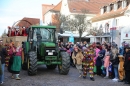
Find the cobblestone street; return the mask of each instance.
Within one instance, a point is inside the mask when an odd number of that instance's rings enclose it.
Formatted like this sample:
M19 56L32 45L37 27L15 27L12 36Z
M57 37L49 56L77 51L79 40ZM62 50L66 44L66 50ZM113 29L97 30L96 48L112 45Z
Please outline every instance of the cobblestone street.
M77 72L76 68L71 67L70 71L68 75L61 75L58 73L58 69L52 70L48 70L43 66L39 66L38 70L38 74L34 76L28 76L26 71L24 71L22 70L20 75L21 79L22 80L18 80L12 79L10 77L11 74L5 69L5 83L2 85L0 86L130 86L128 85L123 84L125 83L119 82L115 82L110 79L105 79L99 76L95 76L95 81L90 81L89 78L85 79L79 78L78 71Z

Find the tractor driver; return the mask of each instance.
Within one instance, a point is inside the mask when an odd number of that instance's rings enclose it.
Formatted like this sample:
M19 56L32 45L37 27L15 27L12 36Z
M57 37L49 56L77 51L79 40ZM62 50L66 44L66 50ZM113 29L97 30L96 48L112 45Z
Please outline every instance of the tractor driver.
M41 41L42 38L40 29L37 29L36 35L37 37L37 41Z

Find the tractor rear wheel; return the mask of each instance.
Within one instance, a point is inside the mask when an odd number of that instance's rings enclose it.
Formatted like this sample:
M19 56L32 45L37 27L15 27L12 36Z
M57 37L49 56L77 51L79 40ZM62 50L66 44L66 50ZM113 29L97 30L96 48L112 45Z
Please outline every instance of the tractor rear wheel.
M47 69L51 69L52 70L56 68L58 66L56 65L46 65L47 67Z
M28 75L32 76L30 75L36 75L37 73L37 55L35 51L30 51L28 54L28 63L27 61L28 65Z
M70 57L68 53L66 52L61 52L60 55L59 59L60 58L62 62L59 66L58 64L59 73L65 75L67 75L69 71L70 67Z

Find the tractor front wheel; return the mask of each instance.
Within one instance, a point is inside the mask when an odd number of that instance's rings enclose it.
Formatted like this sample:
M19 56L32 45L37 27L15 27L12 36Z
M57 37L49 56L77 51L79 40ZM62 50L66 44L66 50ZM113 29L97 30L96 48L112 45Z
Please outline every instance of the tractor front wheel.
M28 54L28 63L27 61L28 65L28 75L36 75L37 73L37 56L36 52L32 51L31 50Z
M61 52L60 55L60 57L59 57L61 61L62 61L60 65L58 65L59 73L65 75L67 75L69 71L70 67L70 57L68 53L66 52Z

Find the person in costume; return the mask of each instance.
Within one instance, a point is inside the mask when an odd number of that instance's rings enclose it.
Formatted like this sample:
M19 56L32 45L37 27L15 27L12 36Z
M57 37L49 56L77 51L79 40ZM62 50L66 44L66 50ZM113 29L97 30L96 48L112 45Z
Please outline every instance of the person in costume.
M118 82L123 82L125 76L124 65L124 59L123 55L118 55L119 59L119 64L118 68L119 78Z
M11 74L12 72L11 67L13 63L13 58L14 52L13 54L14 43L12 41L11 44L10 42L7 50L7 53L9 57L9 59L8 70Z
M21 55L22 57L22 48L20 44L20 42L16 42L16 45L14 49L13 47L13 51L15 54L13 57L13 63L11 67L12 72L13 74L12 73L12 78L14 78L13 75L14 73L16 76L16 80L20 80L19 75L21 68L22 60Z
M106 70L106 76L103 78L109 78L109 70L110 58L110 52L107 45L105 47L105 57L103 59L104 63L104 67Z
M94 81L95 80L94 77L94 71L93 73L94 65L94 59L95 55L94 46L93 45L89 45L91 46L87 46L89 47L85 49L84 47L84 51L83 54L84 52L83 65L83 78L86 78L87 74L88 71L89 73L90 80Z

